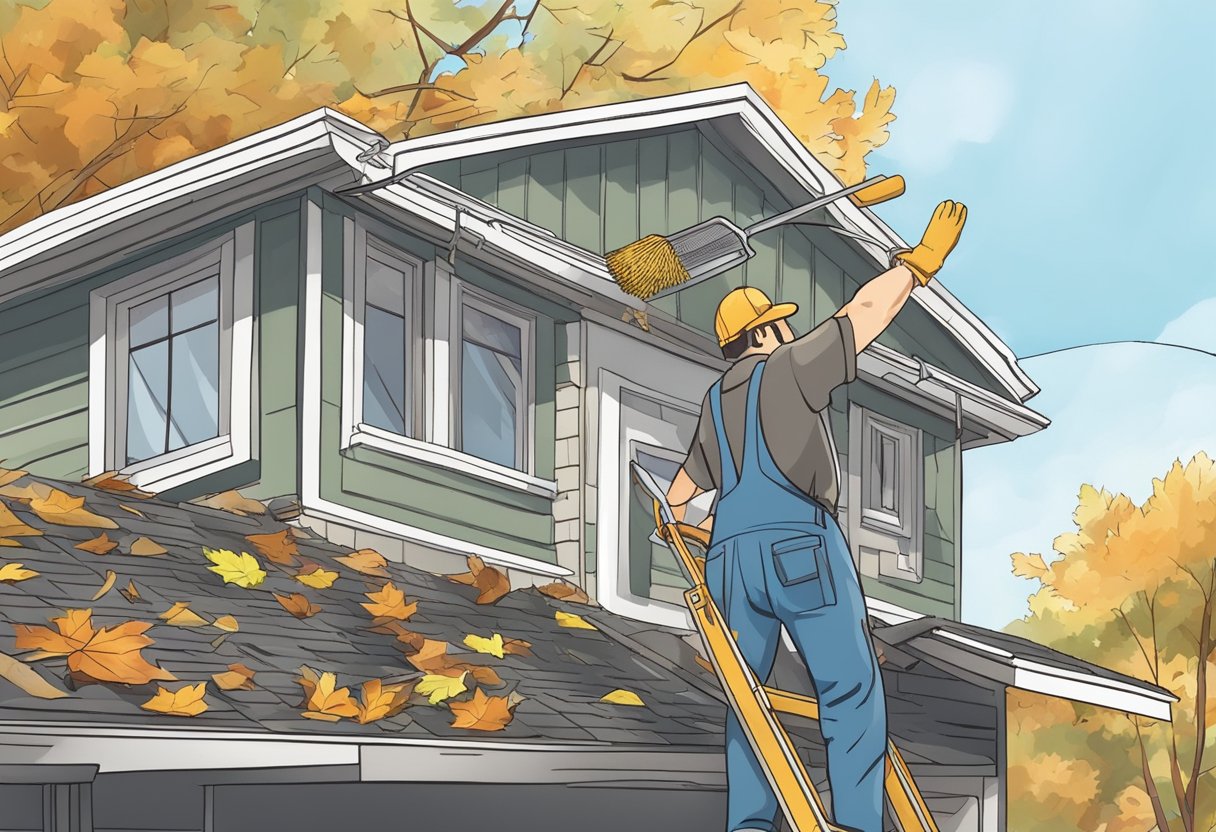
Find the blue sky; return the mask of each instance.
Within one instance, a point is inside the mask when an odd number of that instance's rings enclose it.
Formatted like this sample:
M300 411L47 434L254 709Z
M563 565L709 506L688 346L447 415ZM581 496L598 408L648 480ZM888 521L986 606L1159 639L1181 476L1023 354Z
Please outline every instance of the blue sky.
M1169 0L1151 4L1121 0L1062 0L1057 4L979 4L955 1L841 0L837 20L849 48L825 67L834 85L863 92L874 77L898 89L891 142L869 156L874 171L904 173L909 192L878 211L904 236L915 241L937 201L952 197L969 205L965 237L940 279L1022 356L1093 342L1152 338L1200 301L1216 296L1216 185L1211 153L1216 113L1216 52L1210 38L1216 27L1216 3Z

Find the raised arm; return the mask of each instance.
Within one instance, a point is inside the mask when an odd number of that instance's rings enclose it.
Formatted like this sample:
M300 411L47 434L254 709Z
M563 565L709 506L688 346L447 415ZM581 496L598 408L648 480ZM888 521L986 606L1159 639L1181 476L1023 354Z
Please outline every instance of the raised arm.
M896 265L864 284L849 302L836 313L835 317L848 317L852 327L856 352L860 354L890 324L909 298L914 287L926 285L938 271L957 243L966 219L967 209L962 203L946 201L939 205L920 242L913 250L895 255Z

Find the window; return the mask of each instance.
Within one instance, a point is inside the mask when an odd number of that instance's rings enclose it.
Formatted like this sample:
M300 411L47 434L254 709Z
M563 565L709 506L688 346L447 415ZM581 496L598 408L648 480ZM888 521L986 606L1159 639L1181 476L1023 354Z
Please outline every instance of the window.
M859 535L855 542L863 553L877 554L879 575L919 581L922 573L921 556L921 515L923 508L922 436L919 430L855 405L852 430L858 431L857 447L850 454L855 474L859 479Z
M452 276L445 261L426 262L385 242L393 232L362 219L347 219L345 231L347 259L344 302L343 447L362 446L466 473L495 483L551 497L556 495L556 483L534 477L532 437L535 318L528 312Z
M120 470L140 487L162 491L250 459L252 412L252 276L253 226L251 222L199 248L95 290L91 295L90 440L90 471Z
M453 407L457 448L470 455L512 469L527 470L528 462L529 383L531 368L525 358L529 353L530 321L466 290L461 297L458 396Z

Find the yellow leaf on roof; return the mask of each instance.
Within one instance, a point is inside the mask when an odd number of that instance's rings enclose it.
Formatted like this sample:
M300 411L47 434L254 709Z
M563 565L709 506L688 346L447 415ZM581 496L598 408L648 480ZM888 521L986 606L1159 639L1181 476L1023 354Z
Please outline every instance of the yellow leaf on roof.
M90 600L94 601L98 600L110 591L116 582L117 576L113 570L107 570L105 579L102 585Z
M117 542L110 539L107 533L103 532L94 538L75 545L76 549L100 556L106 554L118 546Z
M129 554L136 556L159 556L167 554L167 550L159 544L147 537L138 537L130 545L129 550Z
M16 562L7 562L0 569L0 583L15 583L23 581L39 576L40 572L24 568L22 563Z
M491 638L487 638L471 634L465 636L464 640L464 644L477 652L492 655L500 659L504 657L504 641L501 633L494 633Z
M197 627L206 626L209 622L189 609L189 602L177 602L169 609L158 616L168 624L180 627Z
M435 674L427 674L415 685L415 691L421 695L427 696L429 704L437 704L467 691L465 683L468 674L466 670L458 677Z
M616 689L603 696L600 701L621 705L644 707L645 704L637 694L631 691L623 689Z
M326 589L331 587L338 577L338 572L326 570L319 567L309 572L303 573L295 575L295 580L307 586L317 589Z
M206 711L208 707L204 698L206 691L206 682L201 682L195 685L186 685L174 691L170 691L160 685L153 699L141 705L144 710L175 716L194 717Z
M39 536L43 534L40 530L31 527L18 518L6 504L0 501L0 537Z
M238 554L230 550L213 550L204 548L204 554L214 565L207 568L224 579L224 583L231 583L243 588L251 588L260 585L266 577L266 572L262 570L257 559L249 554L244 552Z
M132 507L128 506L124 504L119 504L118 507L122 510L126 511L142 518L145 517L144 513Z
M85 497L74 497L58 489L49 488L33 495L30 500L30 508L43 520L49 523L66 526L116 529L119 525L109 518L94 514L84 507Z
M239 631L239 622L232 615L224 615L219 617L213 622L213 626L225 632L235 632Z
M579 615L557 611L555 614L555 619L560 626L569 628L594 630L599 629Z

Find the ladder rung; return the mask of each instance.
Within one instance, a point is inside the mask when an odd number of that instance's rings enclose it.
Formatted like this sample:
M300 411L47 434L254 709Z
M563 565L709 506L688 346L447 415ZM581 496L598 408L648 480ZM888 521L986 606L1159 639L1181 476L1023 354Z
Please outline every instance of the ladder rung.
M814 698L764 685L764 689L773 710L782 713L795 715L818 721L819 715L819 708L817 702Z

